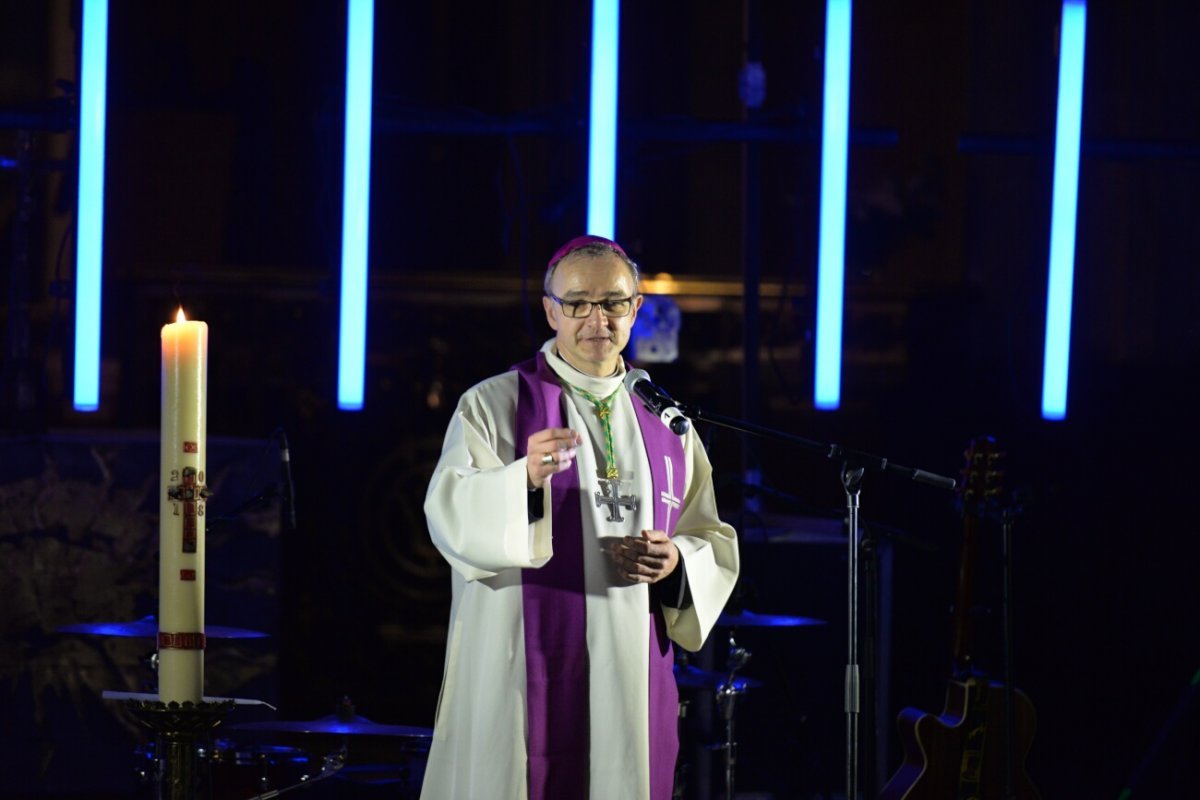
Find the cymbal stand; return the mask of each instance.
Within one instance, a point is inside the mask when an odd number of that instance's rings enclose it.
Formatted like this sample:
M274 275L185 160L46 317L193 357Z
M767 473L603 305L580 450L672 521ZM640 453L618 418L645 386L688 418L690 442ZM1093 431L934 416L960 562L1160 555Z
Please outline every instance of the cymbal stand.
M733 800L735 793L735 775L737 756L737 743L735 739L734 714L737 697L745 691L744 686L739 686L735 679L736 674L750 659L752 653L736 644L733 629L729 637L729 654L727 662L728 678L716 689L716 699L721 716L725 723L725 739L720 748L724 751L726 800Z

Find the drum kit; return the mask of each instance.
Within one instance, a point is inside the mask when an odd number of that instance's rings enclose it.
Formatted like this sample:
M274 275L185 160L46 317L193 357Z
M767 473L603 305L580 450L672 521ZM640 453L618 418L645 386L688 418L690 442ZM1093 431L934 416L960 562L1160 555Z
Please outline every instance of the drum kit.
M378 723L357 714L349 699L344 699L333 714L310 720L265 720L226 726L235 736L215 738L196 749L200 785L193 797L239 800L266 800L297 789L313 790L317 784L333 778L326 791L306 792L306 796L330 798L385 796L400 799L418 796L433 730L427 728ZM809 617L770 615L744 611L719 615L717 626L729 629L725 671L706 670L688 663L682 654L673 667L679 689L712 692L723 726L723 738L707 748L723 754L725 799L734 799L738 743L734 734L736 701L749 690L763 687L762 681L738 675L753 655L735 640L740 628L775 628L824 625L825 621ZM159 629L155 617L148 616L133 622L100 622L63 625L56 630L63 633L124 637L155 638ZM135 774L148 799L162 800L163 759L158 756L153 742L135 750ZM268 634L246 629L209 625L204 632L210 639L257 639ZM389 761L380 763L348 763L351 740L364 751L387 751ZM105 692L106 699L150 698L132 693ZM675 796L682 797L685 779L678 777ZM238 704L268 705L259 701L237 700ZM685 716L686 701L681 704L680 717ZM325 752L319 759L312 754Z
M267 720L231 724L220 729L232 733L196 745L197 785L181 796L206 800L266 800L297 789L305 789L305 797L330 799L384 797L400 799L418 797L433 730L427 728L378 723L356 713L348 697L340 702L333 714L310 720ZM160 800L180 796L175 791L164 789L162 743L154 741L135 748L134 771L142 798ZM150 616L131 622L100 622L65 625L55 629L62 633L153 639L159 633L156 618ZM255 639L269 636L265 632L206 624L207 639ZM104 692L106 700L157 700L157 695L126 692ZM274 708L263 701L205 697L205 701L231 701L235 705L261 705ZM150 667L156 667L156 657L150 656Z
M675 665L676 682L679 688L712 691L723 726L723 738L707 748L723 754L725 799L732 800L735 796L737 753L738 744L735 735L735 709L738 698L749 689L762 688L763 682L750 678L737 676L751 659L751 652L735 640L739 628L776 628L824 625L826 621L810 617L771 615L744 611L736 613L721 613L716 626L729 629L726 667L724 671L704 670L688 663L681 653ZM675 797L684 797L686 775L680 775L677 770ZM685 716L686 702L681 704L681 717Z

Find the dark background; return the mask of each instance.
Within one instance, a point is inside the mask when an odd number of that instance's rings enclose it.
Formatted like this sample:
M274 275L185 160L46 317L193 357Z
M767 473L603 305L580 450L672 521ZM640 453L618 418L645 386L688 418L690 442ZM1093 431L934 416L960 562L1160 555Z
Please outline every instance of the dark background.
M676 299L684 312L679 361L652 367L655 380L698 405L822 441L835 441L943 474L957 474L968 440L989 433L1006 451L1005 489L1015 494L1016 681L1039 710L1028 770L1046 797L1116 797L1200 668L1194 502L1200 241L1193 190L1200 175L1200 67L1194 40L1200 13L1193 3L1091 3L1089 9L1068 419L1049 423L1039 413L1060 6L1052 2L966 3L944 8L859 0L854 15L842 409L826 414L811 407L824 3L745 2L703 5L623 4L617 237L644 270L696 281ZM374 721L432 726L450 597L447 570L429 544L420 505L449 415L461 390L523 358L548 335L537 298L545 258L585 225L589 23L587 3L377 4L366 410L339 413L335 401L345 19L343 4L114 2L110 18L102 401L96 414L71 411L74 180L73 83L77 79L78 3L4 3L0 28L0 261L5 269L2 427L11 440L153 434L158 425L158 332L179 304L210 325L209 435L264 441L279 426L290 436L299 527L280 541L277 697L282 719L322 717L345 694ZM836 528L844 503L835 465L779 444L749 443L719 430L710 439L724 515L743 531L745 567L737 602L756 611L827 618L825 628L741 631L755 656L746 673L765 682L742 700L740 787L792 798L837 792L842 780L845 555L841 547L776 541L790 531ZM949 614L962 521L950 496L869 473L862 494L863 516L892 551L890 720L903 705L940 711L949 665ZM1198 709L1191 704L1147 770L1138 794L1174 797L1200 791ZM999 534L989 528L982 542L977 647L981 665L999 672ZM745 61L762 62L768 80L765 104L750 110L738 100L737 76ZM41 615L39 632L100 617L81 587L74 619ZM882 735L887 776L901 760L889 723ZM75 791L91 789L86 760ZM707 659L723 660L723 632ZM154 611L150 593L133 613ZM13 164L26 146L28 172ZM9 675L6 690L29 691Z

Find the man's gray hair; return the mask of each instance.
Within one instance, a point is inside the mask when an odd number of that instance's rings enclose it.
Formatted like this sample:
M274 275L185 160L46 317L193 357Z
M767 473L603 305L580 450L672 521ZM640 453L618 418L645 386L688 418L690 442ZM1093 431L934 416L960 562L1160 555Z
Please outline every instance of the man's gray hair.
M549 264L544 277L544 293L550 295L550 284L554 273L558 265L567 258L578 254L594 259L603 257L607 255L614 255L628 267L633 278L635 293L638 289L640 277L638 265L621 250L603 242L589 242L564 254Z

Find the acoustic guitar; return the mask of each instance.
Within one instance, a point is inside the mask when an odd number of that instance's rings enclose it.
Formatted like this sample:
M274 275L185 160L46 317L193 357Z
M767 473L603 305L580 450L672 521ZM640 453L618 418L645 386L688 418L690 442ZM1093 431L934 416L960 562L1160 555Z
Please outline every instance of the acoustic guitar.
M1011 752L1009 756L1004 684L991 680L976 668L971 652L971 619L973 584L980 521L998 517L1002 478L1000 466L1002 455L991 437L972 441L967 448L962 476L963 537L953 617L953 665L943 712L937 715L906 707L897 721L906 760L880 793L883 800L1041 800L1024 767L1036 724L1035 711L1028 697L1018 690L1012 690L1013 728ZM1011 782L1007 766L1012 759Z

